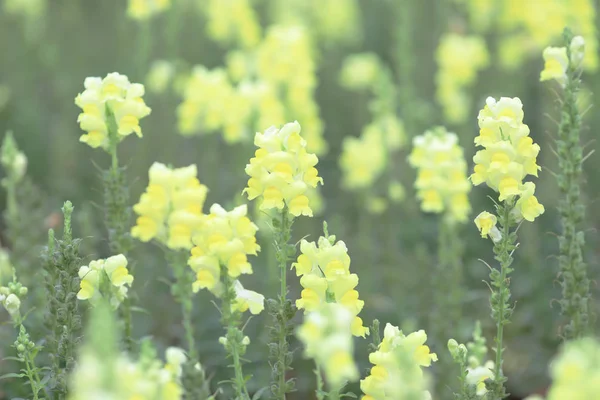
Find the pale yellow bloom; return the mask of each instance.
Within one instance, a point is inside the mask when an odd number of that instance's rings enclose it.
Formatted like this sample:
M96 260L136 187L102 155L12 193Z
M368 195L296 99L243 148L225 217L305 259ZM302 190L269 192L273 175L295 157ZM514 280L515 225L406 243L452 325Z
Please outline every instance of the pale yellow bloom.
M482 237L489 237L495 242L499 241L502 235L496 226L497 222L497 217L494 215L486 211L484 211L477 216L474 221L477 227L480 232Z
M127 296L128 289L127 286L131 286L134 278L129 272L127 268L128 262L124 255L120 254L109 258L91 261L88 266L83 266L79 268L80 289L76 296L80 300L88 300L92 305L96 305L102 297L106 299L110 302L112 307L116 309Z
M129 0L127 11L127 15L131 18L137 20L146 20L168 9L171 5L171 0Z
M541 73L540 80L545 81L554 79L563 86L565 85L567 78L567 70L569 65L569 61L567 55L567 49L564 47L548 47L543 51L544 63L545 61L544 69Z

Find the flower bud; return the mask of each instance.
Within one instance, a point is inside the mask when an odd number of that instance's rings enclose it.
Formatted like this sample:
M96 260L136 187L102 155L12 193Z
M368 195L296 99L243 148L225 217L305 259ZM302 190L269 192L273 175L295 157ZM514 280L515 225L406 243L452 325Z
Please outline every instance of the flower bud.
M6 309L9 313L12 316L19 312L20 307L21 303L20 299L14 294L10 294L4 301L4 305Z

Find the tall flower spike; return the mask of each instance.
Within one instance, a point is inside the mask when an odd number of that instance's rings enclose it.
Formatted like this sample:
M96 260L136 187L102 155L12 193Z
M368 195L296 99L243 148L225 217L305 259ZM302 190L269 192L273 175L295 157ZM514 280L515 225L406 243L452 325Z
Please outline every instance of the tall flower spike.
M422 211L438 213L444 212L449 220L459 222L467 221L470 205L467 197L471 187L466 175L467 166L464 159L463 150L459 145L457 135L447 131L442 127L437 127L413 139L413 150L409 158L409 163L419 172L415 185L417 192L417 196L421 201Z
M296 300L296 306L300 309L304 309L307 313L318 309L323 304L330 302L338 303L348 310L352 316L352 335L363 337L369 333L369 329L363 326L363 320L358 316L364 305L364 301L359 299L359 293L355 289L359 281L358 275L350 273L350 260L345 243L341 241L335 242L335 236L320 237L317 243L302 240L300 246L301 253L296 262L291 265L296 270L296 274L301 277L300 282L303 288L300 299Z
M306 142L300 135L301 126L298 122L285 124L280 130L273 126L269 128L263 133L256 133L254 144L259 148L245 169L250 178L247 186L244 190L250 200L257 198L261 199L261 210L267 210L275 208L281 210L287 206L291 215L296 217L301 215L312 216L312 210L306 193L310 187L314 188L323 181L315 167L318 162L317 156L306 151Z
M190 249L192 245L192 237L202 226L204 219L202 209L208 190L197 178L197 169L195 165L173 169L156 162L151 167L149 171L149 184L139 201L133 208L138 217L136 224L131 230L132 236L144 242L155 239L172 249Z
M475 163L474 172L470 178L474 185L485 183L492 189L499 193L499 200L513 199L517 196L524 197L516 215L517 219L525 219L532 221L545 211L543 206L539 203L533 193L535 187L534 183L524 184L523 179L529 175L537 177L540 168L535 161L540 150L539 145L535 144L529 134L529 128L523 121L523 114L521 99L501 97L497 102L494 98L488 97L486 105L479 113L478 117L480 133L475 139L475 144L485 148L476 153L473 159Z
M150 114L151 110L143 101L144 89L143 84L130 83L128 77L115 72L108 74L105 78L93 77L86 78L84 82L85 90L76 97L75 104L82 110L77 119L81 129L88 132L80 137L80 141L94 148L100 147L109 150L111 140L120 141L133 132L141 138L142 133L139 123L140 119ZM113 139L110 138L110 131L114 125L116 132L112 133L117 136Z

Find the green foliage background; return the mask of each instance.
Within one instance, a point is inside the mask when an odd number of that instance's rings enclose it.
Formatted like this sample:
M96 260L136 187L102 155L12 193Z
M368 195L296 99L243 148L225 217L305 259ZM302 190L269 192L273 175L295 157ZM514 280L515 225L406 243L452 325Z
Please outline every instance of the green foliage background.
M64 200L70 199L75 206L75 235L84 238L82 249L87 261L109 255L100 209L102 188L96 165L103 168L109 164L109 155L81 144L74 97L83 89L83 78L115 71L128 75L132 82L143 82L147 69L140 68L139 51L143 38L138 25L125 16L126 2L117 0L52 0L43 19L30 21L0 12L0 83L11 90L10 100L0 111L0 132L12 130L18 143L29 159L28 173L45 194L41 195L47 218L38 224L41 239L49 226L60 226L57 211ZM345 55L362 51L376 52L394 72L400 68L395 39L403 1L361 0L362 41L327 47L318 60L318 99L330 152L319 160L319 170L324 179L325 212L320 217L300 220L294 227L294 238L318 238L324 218L329 222L329 230L348 244L353 269L360 277L359 291L366 304L361 315L367 324L374 318L408 329L428 329L433 293L432 276L436 264L437 216L421 214L411 188L405 201L379 216L369 216L356 196L341 189L341 174L337 162L344 136L357 136L370 119L366 96L347 92L338 85L339 70ZM556 159L551 150L559 116L557 98L550 85L540 85L541 54L516 71L503 71L493 60L471 92L474 102L469 124L448 127L458 133L470 166L477 129L476 116L487 96L520 96L532 137L543 148L538 160L542 167L537 195L547 211L533 224L522 225L511 287L516 306L512 324L506 329L505 371L509 378L509 390L518 396L542 389L547 385L547 363L558 345L559 307L552 302L560 296L556 275L558 217L556 209L558 192L552 173L556 171ZM147 170L154 160L179 166L198 163L200 180L210 188L207 204L240 202L246 179L243 169L253 150L251 145L226 145L218 134L183 139L176 131L175 108L180 100L171 94L158 96L147 93L146 102L154 111L141 122L144 139L127 139L120 147L120 159L127 163L132 199L137 199L147 183ZM172 281L160 250L138 242L135 247L137 304L146 311L135 314L135 337L151 335L160 346L182 344L183 333L179 308L175 303L164 280ZM437 0L415 1L412 5L414 28L409 39L413 47L415 126L409 137L444 122L434 98L435 49L444 26L451 22ZM480 238L473 224L466 225L461 236L465 249L464 267L467 289L463 321L451 321L447 336L465 341L478 318L490 343L494 328L489 316L487 268L479 259L492 261L492 244ZM209 374L214 374L213 386L228 372L217 337L221 335L217 309L211 304L211 295L204 291L195 296L197 336L201 359ZM200 63L209 67L222 66L226 50L207 38L204 17L191 11L180 15L178 57L191 65ZM598 238L600 181L597 176L600 158L594 154L586 161L587 253L592 282L598 281ZM253 340L248 356L255 389L267 383L270 371L266 361L266 314L253 318L246 331ZM261 242L264 251L254 263L254 274L246 285L267 295L275 295L278 286L269 243ZM172 50L166 44L167 16L161 15L150 23L151 59L173 57ZM297 356L298 398L305 399L313 386L312 364ZM588 150L593 150L600 117L594 106L585 116L583 134ZM492 207L485 188L476 188L470 194L474 214ZM367 341L359 341L356 354L364 377L367 367ZM403 183L410 189L415 176L405 160L401 160ZM584 84L594 93L600 93L599 75L585 75ZM440 357L448 357L445 342L430 344ZM0 399L9 394L10 381L0 381ZM266 0L257 4L262 19L267 25ZM299 297L298 280L291 277L292 298ZM42 290L43 282L31 278L30 290ZM13 343L11 331L2 334L2 343ZM2 373L11 370L9 362L0 363ZM31 253L37 252L41 243L31 243ZM492 47L499 37L492 35L487 38ZM597 285L592 285L595 298L599 299Z

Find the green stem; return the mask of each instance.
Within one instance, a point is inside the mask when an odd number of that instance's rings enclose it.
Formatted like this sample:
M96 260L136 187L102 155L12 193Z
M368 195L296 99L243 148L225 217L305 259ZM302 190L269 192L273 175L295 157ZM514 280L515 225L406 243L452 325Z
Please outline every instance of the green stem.
M508 277L512 270L511 266L513 261L512 253L515 248L516 237L516 233L511 233L511 213L514 203L514 198L506 201L497 207L498 213L498 219L501 230L502 237L499 242L494 245L495 258L500 264L500 272L496 269L492 269L490 275L492 288L494 288L490 302L492 310L492 317L496 320L496 330L495 347L496 357L492 395L497 399L504 399L507 395L504 385L506 381L503 371L503 349L504 326L508 323L512 313L512 309L509 304L510 296L509 281Z
M119 167L118 152L119 137L117 124L113 111L107 106L105 111L106 115L109 140L109 147L108 151L111 158L111 167L104 173L105 209L105 222L108 232L110 249L115 254L122 254L126 256L130 248L131 241L128 233L130 216L130 212L128 205L129 195L122 169ZM131 298L126 298L121 305L120 311L124 325L124 341L126 350L130 352L133 348L132 329Z
M271 299L267 300L267 310L273 322L270 328L270 337L269 341L270 353L269 359L272 369L271 391L274 399L285 400L286 394L293 390L294 384L293 380L286 380L286 372L292 369L293 353L289 351L288 337L292 335L293 329L291 321L295 314L296 310L291 301L287 299L287 275L288 263L295 251L295 247L289 243L291 239L291 228L293 220L286 205L282 210L278 218L273 220L274 232L274 246L280 274L280 294L276 300Z
M232 280L229 276L226 267L221 266L221 274L224 285L224 292L222 296L222 305L221 309L223 325L226 327L226 338L227 342L225 345L226 350L232 358L233 362L234 374L233 385L236 396L236 400L241 400L250 399L242 369L241 358L245 349L243 342L243 333L238 327L240 323L240 312L232 310L232 305L235 300L236 296Z
M173 271L176 281L175 285L172 286L172 293L176 301L181 305L183 325L188 349L188 354L192 360L197 360L198 356L195 344L195 334L192 320L193 312L193 304L192 300L193 294L192 288L193 278L191 272L187 267L186 259L187 253L168 251L167 257Z
M314 371L316 378L316 383L317 387L316 394L317 400L323 400L325 399L324 392L324 385L322 377L321 369L319 363L315 362L316 367Z

